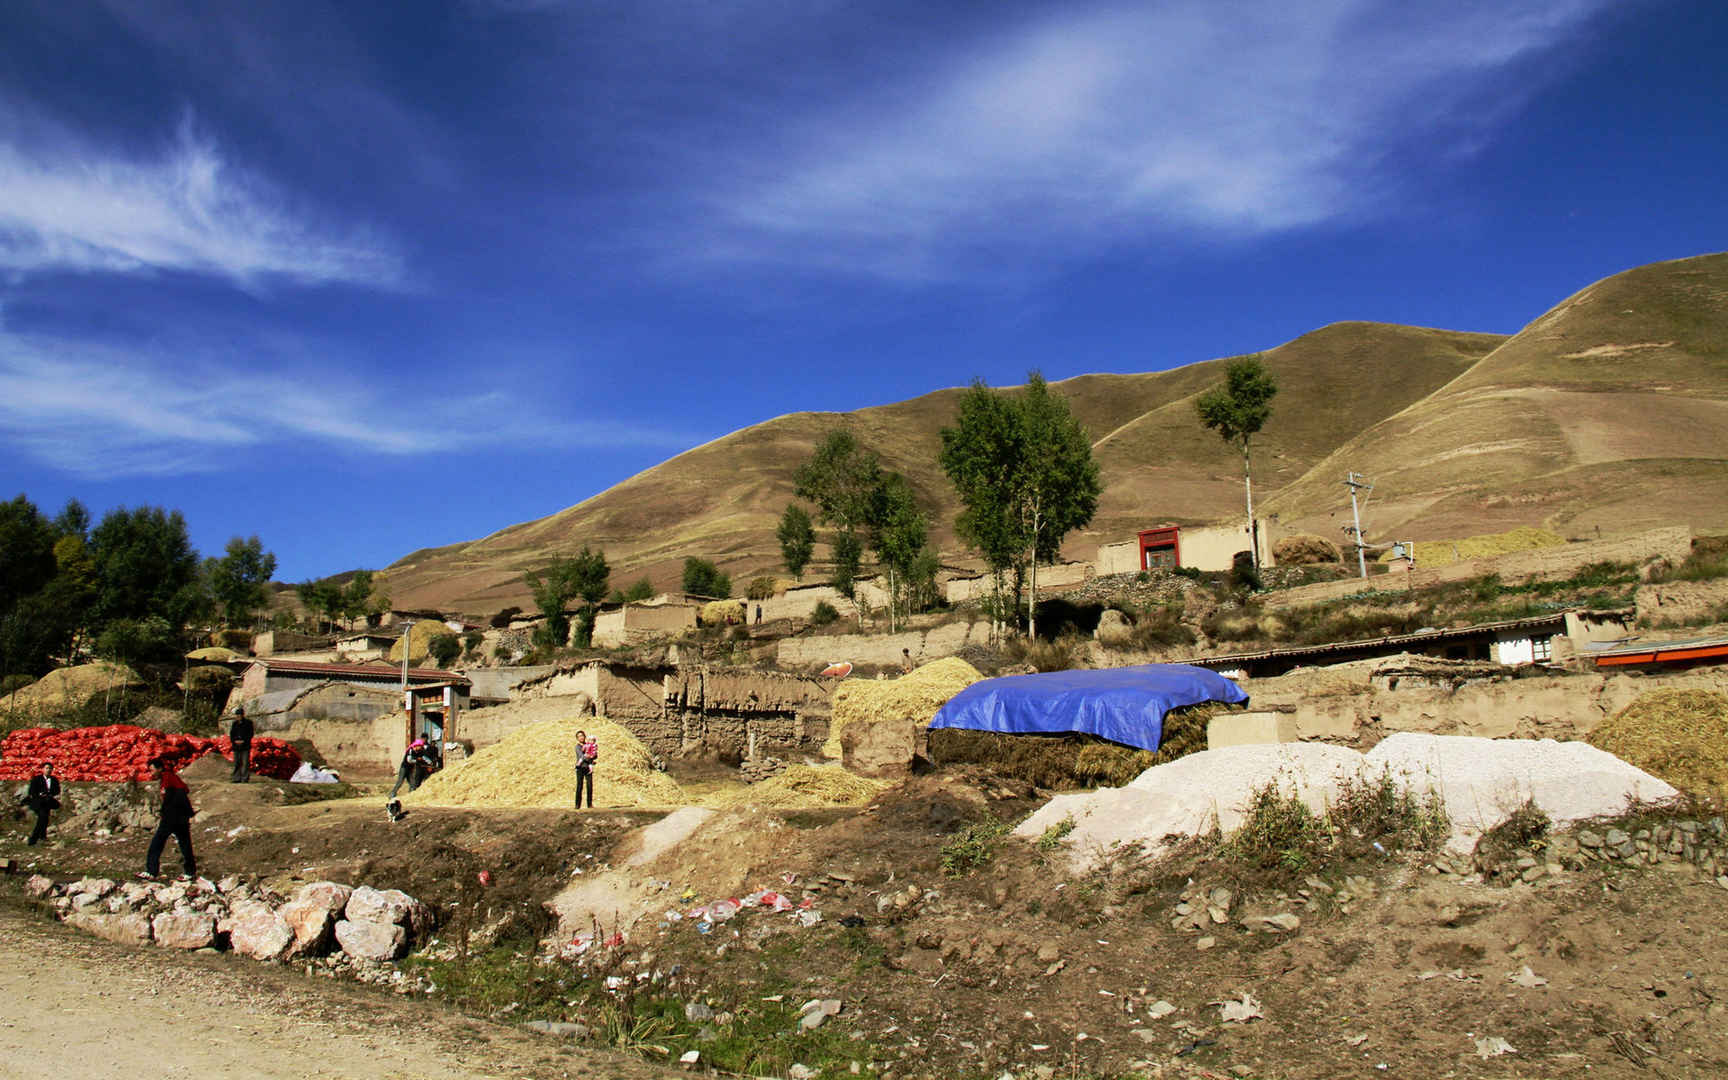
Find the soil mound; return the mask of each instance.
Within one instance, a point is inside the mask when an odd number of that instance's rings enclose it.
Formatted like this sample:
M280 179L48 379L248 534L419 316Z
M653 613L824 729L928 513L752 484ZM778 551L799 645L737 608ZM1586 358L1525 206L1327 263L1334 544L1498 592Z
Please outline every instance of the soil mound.
M927 664L902 677L891 680L846 679L836 689L832 698L832 711L829 735L823 749L824 755L837 758L842 755L841 732L851 723L887 720L911 720L924 727L947 700L984 677L973 667L957 657L947 657Z
M35 683L22 688L0 700L0 711L25 710L57 710L77 708L94 696L124 687L140 687L145 681L127 666L107 661L98 661L93 663L58 669L45 675Z
M625 727L602 717L554 717L520 727L467 760L433 775L403 801L411 805L536 808L573 807L575 794L574 743L576 731L583 730L598 741L601 753L595 769L595 807L677 806L685 801L676 782L654 768L652 754Z
M1728 797L1728 695L1702 690L1662 690L1643 695L1593 730L1587 741L1688 793L1719 798Z

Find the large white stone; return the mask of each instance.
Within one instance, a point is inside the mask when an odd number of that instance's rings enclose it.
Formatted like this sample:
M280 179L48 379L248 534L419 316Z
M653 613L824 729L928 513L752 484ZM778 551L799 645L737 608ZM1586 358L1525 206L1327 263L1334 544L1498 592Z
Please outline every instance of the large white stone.
M264 905L262 911L254 909L247 914L234 916L229 923L230 942L234 951L258 960L271 961L282 957L295 942L294 932L279 914Z
M159 946L191 950L213 945L216 932L216 920L211 915L197 912L165 912L157 915L151 923L154 939Z
M383 922L342 920L335 925L335 937L343 952L358 959L381 962L392 960L401 954L407 943L407 935L402 926Z
M74 913L67 918L67 923L110 941L128 945L139 945L148 943L151 939L151 923L148 917L142 914L102 914Z

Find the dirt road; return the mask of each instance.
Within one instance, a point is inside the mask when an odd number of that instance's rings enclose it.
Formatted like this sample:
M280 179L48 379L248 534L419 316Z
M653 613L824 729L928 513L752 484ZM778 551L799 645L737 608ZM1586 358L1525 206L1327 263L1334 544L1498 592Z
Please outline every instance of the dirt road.
M469 1019L426 1005L224 956L189 955L111 945L29 915L0 909L0 1079L75 1075L90 1080L245 1076L271 1080L381 1080L580 1077L586 1080L655 1080L676 1074L628 1059L572 1050L555 1041L515 1029Z

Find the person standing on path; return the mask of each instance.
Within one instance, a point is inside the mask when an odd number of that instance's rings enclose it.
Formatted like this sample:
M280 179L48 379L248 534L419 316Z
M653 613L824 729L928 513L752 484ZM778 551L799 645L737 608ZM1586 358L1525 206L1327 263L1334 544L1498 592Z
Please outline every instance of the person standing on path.
M410 792L415 791L427 774L427 760L424 755L425 739L415 739L409 745L400 764L395 784L391 790L389 799L394 800L405 782Z
M594 782L593 769L598 757L598 748L595 740L588 737L585 731L578 731L576 738L576 762L575 766L576 784L575 806L578 810L583 807L584 790L586 790L588 809L593 807Z
M60 807L59 796L62 788L59 779L54 776L54 762L46 759L42 764L38 775L31 778L27 791L26 804L35 814L35 825L27 840L27 846L33 846L45 838L51 811Z
M249 783L250 773L250 746L254 732L254 725L246 715L243 705L237 707L229 732L233 764L231 783Z
M159 877L161 856L169 836L173 836L180 850L185 880L196 878L196 863L191 842L190 823L196 812L192 806L187 785L161 756L149 761L150 776L161 781L161 801L159 821L147 851L145 878Z

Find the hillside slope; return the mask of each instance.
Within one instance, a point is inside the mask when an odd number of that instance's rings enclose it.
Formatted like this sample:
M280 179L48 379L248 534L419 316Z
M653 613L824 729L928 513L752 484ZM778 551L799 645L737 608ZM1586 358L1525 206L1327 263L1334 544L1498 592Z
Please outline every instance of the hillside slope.
M530 606L522 572L587 544L605 549L616 583L647 575L661 588L675 587L685 556L712 558L735 577L776 571L780 559L773 528L792 495L792 474L828 432L843 425L911 481L933 524L933 539L950 559L966 558L951 530L957 505L937 462L941 427L952 424L962 389L948 388L895 404L844 413L793 413L746 428L687 451L574 506L539 520L513 525L476 541L415 552L387 569L396 604L486 614L510 605ZM1221 379L1225 360L1212 360L1160 373L1084 375L1054 384L1092 435L1106 486L1093 528L1070 537L1069 552L1080 558L1153 522L1212 520L1233 514L1241 498L1239 457L1196 420L1191 399ZM1255 447L1267 492L1300 476L1348 438L1453 380L1503 340L1500 336L1343 322L1306 335L1265 354L1282 387L1274 418Z
M1597 282L1561 302L1435 393L1368 427L1264 504L1288 523L1336 537L1349 509L1342 481L1350 469L1366 474L1375 487L1363 525L1371 540L1473 535L1523 525L1542 525L1573 537L1677 523L1712 532L1728 528L1728 253L1643 266Z

